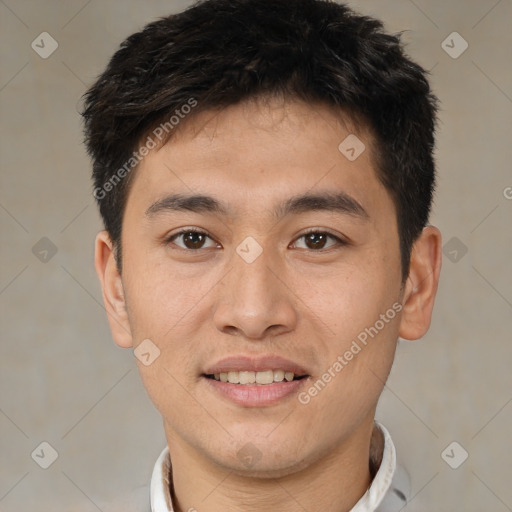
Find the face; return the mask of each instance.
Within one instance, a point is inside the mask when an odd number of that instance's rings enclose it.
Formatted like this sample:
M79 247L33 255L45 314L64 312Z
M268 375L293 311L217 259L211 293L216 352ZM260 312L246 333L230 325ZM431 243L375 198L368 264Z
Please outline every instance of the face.
M114 335L119 345L139 347L157 358L148 366L137 360L146 391L163 418L168 441L191 449L197 456L231 470L270 476L282 474L314 462L338 449L362 423L373 422L374 409L392 364L403 311L399 244L394 203L376 175L368 135L351 128L326 106L297 103L252 103L229 107L218 113L204 112L187 122L169 143L145 157L134 175L123 219L122 248L123 267L119 290L126 307L125 334ZM354 133L367 148L352 162L337 147L350 134ZM236 384L238 379L259 381L252 384Z

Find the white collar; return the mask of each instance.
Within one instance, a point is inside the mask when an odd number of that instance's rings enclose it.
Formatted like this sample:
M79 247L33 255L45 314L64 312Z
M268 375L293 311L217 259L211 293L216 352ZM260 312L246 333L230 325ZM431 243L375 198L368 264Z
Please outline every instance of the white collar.
M384 444L381 464L370 486L366 492L349 512L388 512L378 507L390 489L396 466L396 454L394 444L388 431L382 424L375 422L382 432L384 439ZM172 471L168 446L166 446L156 461L152 475L150 488L151 508L151 512L174 512L170 492L170 487L172 476Z

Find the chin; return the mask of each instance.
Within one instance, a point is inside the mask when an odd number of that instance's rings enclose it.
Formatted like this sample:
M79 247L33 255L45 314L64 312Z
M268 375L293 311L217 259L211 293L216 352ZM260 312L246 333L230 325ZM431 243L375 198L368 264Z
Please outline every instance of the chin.
M263 458L252 467L246 467L246 465L238 460L235 462L231 461L224 467L239 477L266 480L281 478L294 474L304 469L310 465L310 461L303 459L301 460L291 459L290 454L286 454L285 458L279 459L277 454L273 453L272 460L268 460L264 461Z
M264 479L281 478L298 472L312 464L316 458L309 448L298 443L296 438L287 437L288 441L274 433L275 439L253 435L241 436L236 436L237 440L234 446L231 442L229 447L218 446L207 455L215 464L241 477ZM272 432L271 428L264 432Z

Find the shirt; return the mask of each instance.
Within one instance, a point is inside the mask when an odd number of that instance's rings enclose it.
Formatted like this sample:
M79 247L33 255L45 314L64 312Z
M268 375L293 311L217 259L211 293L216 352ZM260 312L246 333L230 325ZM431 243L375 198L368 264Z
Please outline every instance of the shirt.
M381 453L377 453L370 462L370 466L374 466L376 471L370 486L365 493L349 512L397 512L403 508L407 502L407 492L403 484L396 480L396 451L389 432L382 424L375 422L375 426L382 432L384 441ZM151 479L150 492L151 512L174 512L170 490L172 479L172 470L168 446L161 453L155 464ZM370 447L370 453L375 453L376 437L372 436Z

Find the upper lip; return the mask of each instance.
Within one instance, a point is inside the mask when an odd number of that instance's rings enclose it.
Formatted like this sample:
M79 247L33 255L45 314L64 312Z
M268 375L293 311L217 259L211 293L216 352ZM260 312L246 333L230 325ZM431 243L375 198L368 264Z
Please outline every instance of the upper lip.
M256 357L252 357L244 355L238 355L225 358L218 361L206 369L205 374L209 375L221 373L226 373L232 371L253 371L255 372L269 370L283 370L286 372L292 372L296 375L302 376L308 374L304 367L298 363L275 355L269 355Z

